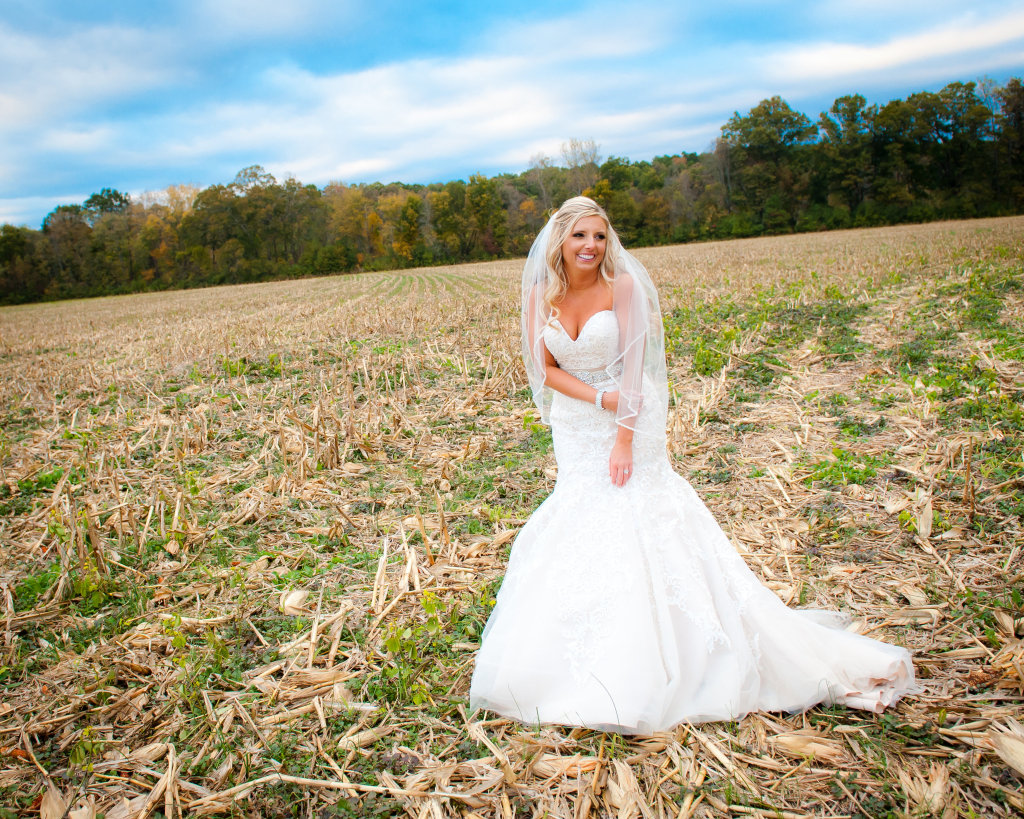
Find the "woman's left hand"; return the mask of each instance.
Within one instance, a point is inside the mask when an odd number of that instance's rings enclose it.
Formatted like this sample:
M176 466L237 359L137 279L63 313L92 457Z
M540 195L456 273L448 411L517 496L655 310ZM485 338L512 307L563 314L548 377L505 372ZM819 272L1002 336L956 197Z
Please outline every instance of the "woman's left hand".
M631 442L618 440L613 446L609 462L609 472L613 485L621 487L629 480L632 474L633 464L632 447Z

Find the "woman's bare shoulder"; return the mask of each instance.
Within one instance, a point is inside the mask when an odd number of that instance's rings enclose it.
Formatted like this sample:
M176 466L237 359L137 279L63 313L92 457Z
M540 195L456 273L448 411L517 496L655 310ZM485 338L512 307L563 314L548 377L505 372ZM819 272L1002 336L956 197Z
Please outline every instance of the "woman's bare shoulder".
M617 297L627 297L632 293L634 286L634 278L627 272L623 271L616 273L612 284L613 294Z

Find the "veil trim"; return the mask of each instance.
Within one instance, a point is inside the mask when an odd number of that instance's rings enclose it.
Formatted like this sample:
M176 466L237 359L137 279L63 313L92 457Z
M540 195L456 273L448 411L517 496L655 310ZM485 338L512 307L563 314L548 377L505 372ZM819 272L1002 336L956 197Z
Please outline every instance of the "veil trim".
M644 265L616 242L610 242L606 252L613 254L611 259L613 302L612 308L619 326L619 351L617 357L604 369L620 394L616 423L637 432L643 432L637 423L642 410L661 415L655 429L663 435L667 416L668 394L663 328L656 289ZM554 230L553 216L534 240L523 270L521 324L522 354L534 400L542 422L549 425L553 390L544 383L547 369L543 331L553 317L550 305L544 305L543 294L556 275L547 263L547 249Z

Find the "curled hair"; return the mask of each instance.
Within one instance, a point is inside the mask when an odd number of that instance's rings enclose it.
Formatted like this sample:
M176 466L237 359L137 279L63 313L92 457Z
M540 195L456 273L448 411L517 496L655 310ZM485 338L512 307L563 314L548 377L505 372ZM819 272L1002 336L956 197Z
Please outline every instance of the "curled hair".
M621 243L609 220L605 210L590 198L583 196L576 196L565 201L552 218L552 230L545 254L548 271L548 279L543 295L543 301L553 318L558 316L557 303L563 299L568 289L568 279L563 262L562 245L571 234L579 220L591 216L599 216L606 224L606 251L599 269L602 279L608 286L612 285L614 273L614 260L622 249Z

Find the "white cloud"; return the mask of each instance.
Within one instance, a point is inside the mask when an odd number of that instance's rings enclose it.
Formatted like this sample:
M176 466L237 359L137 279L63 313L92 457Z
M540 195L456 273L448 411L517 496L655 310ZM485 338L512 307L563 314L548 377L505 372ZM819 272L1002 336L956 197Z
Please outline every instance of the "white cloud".
M98 104L123 100L139 93L182 80L187 68L174 64L167 41L161 36L141 29L118 26L93 26L57 36L23 34L0 22L0 76L4 76L4 93L0 101L0 134L31 131L56 119L64 119L89 110Z
M931 60L1000 47L1024 39L1024 11L1014 11L997 18L979 22L967 19L936 27L920 33L893 38L883 43L866 45L837 42L824 42L799 46L763 57L760 61L764 72L777 80L824 79L855 76L901 68Z
M318 162L319 157L310 157L306 163L306 167L294 172L297 178L309 178L303 176L302 171L306 171L314 178L325 179L329 181L350 179L385 178L397 165L396 161L382 158L371 158L339 162L325 174L324 169Z
M648 69L638 70L628 55L650 54L664 37L663 21L655 14L618 15L615 21L585 10L556 21L496 26L482 35L475 52L461 57L398 61L355 72L320 75L292 66L280 66L267 73L265 86L274 92L276 112L250 122L250 141L278 144L277 157L266 164L288 168L306 181L321 181L350 173L357 179L371 179L391 170L405 180L408 170L435 168L433 180L445 179L454 164L464 168L505 166L509 157L521 157L521 167L537 152L557 153L557 146L570 137L605 139L630 135L679 117L680 109L656 108L617 115L612 111L623 103L611 96L625 86L630 105L640 105L661 83L653 82ZM217 126L218 134L235 134L238 128ZM574 44L585 41L586 53L581 55ZM211 114L220 123L226 111Z
M29 214L45 214L50 212L58 205L85 201L89 194L77 192L53 196L32 196L0 198L0 224L25 225L32 228L39 229L43 216L29 216Z
M973 0L969 4L961 0L825 0L808 3L807 12L816 20L827 24L844 23L854 20L870 20L878 22L896 19L919 21L926 19L961 17L967 12L991 14L1005 9L1008 4L1003 0Z
M302 33L329 23L336 26L348 15L348 8L353 4L336 0L198 0L192 4L190 18L201 36L236 40L246 37L282 36Z
M650 3L634 3L627 12L619 5L582 4L577 11L557 18L526 22L502 20L484 33L479 42L481 50L520 54L532 59L549 60L561 54L567 60L590 62L596 58L606 60L649 54L668 43L673 29L669 22L681 13L678 9ZM557 84L559 77L555 75L548 79Z
M539 74L544 73L518 57L495 56L489 59L422 60L394 63L363 71L321 76L293 67L279 67L267 73L264 98L255 104L208 105L190 112L184 121L176 116L163 131L177 133L156 146L156 150L180 159L242 151L262 156L265 166L293 171L301 180L323 182L341 175L363 179L417 162L451 164L453 157L473 158L495 153L494 145L525 141L538 131L557 127L566 110Z
M50 130L40 135L39 147L64 154L76 154L91 153L111 148L116 134L115 128L103 125L79 128L62 128Z
M12 93L0 93L0 123L7 123L9 127L13 125L29 122L35 107L34 102L23 95ZM0 126L1 133L4 126Z

